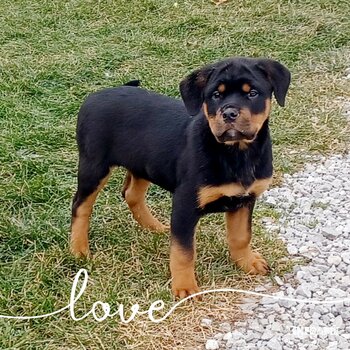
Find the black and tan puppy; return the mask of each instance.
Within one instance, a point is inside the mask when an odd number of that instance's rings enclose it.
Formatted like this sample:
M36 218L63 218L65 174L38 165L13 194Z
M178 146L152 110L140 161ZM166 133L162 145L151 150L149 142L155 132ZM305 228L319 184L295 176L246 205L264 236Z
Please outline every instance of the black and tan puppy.
M275 61L267 59L232 58L209 65L194 72L181 82L180 88L183 101L158 94L133 86L123 86L104 90L90 95L83 104L79 113L77 133L79 157L78 189L73 202L72 217L71 250L75 256L89 256L88 230L89 220L96 197L106 183L113 166L121 166L127 169L123 195L134 217L143 227L161 232L167 228L153 217L145 202L145 195L151 182L173 193L173 203L171 221L170 267L172 279L172 290L175 296L184 297L199 291L196 280L194 268L196 255L194 238L196 224L202 215L212 212L226 212L227 238L232 259L246 272L256 274L268 273L268 264L259 254L250 248L252 213L256 198L269 187L272 175L272 154L268 123L272 92L282 107L290 82L290 73L284 66ZM138 85L132 81L129 85Z

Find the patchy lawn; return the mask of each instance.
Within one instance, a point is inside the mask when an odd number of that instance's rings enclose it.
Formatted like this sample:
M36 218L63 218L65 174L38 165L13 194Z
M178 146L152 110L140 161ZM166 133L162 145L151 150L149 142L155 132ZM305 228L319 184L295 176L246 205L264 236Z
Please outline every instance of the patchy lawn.
M90 272L90 282L79 308L88 311L95 300L108 301L115 309L121 302L128 308L137 301L145 309L156 299L164 299L168 310L173 303L169 288L168 252L169 244L168 235L157 235L140 229L133 220L120 194L123 170L118 169L98 199L91 226L91 243L94 259L89 261L77 261L68 254L68 242L71 199L76 187L77 155L75 140L76 115L81 102L88 93L106 87L115 86L131 79L142 79L142 86L173 96L179 96L178 83L190 71L204 64L233 55L271 57L284 63L292 72L292 84L285 109L275 106L271 118L276 174L276 182L282 173L296 171L305 161L305 154L341 152L346 148L348 130L335 102L337 96L350 96L350 89L340 78L349 62L350 8L346 1L228 1L218 5L210 1L131 0L95 1L3 0L0 4L0 272L0 315L38 315L52 312L67 304L73 277L82 266ZM26 321L0 320L0 349L194 349L202 344L205 331L199 326L201 317L208 315L233 320L240 316L235 309L236 295L221 295L207 296L203 302L180 307L168 320L160 324L152 324L145 319L123 326L115 319L98 323L90 318L79 322L72 321L67 313L45 319ZM230 287L252 288L262 280L245 276L230 262L226 246L222 215L213 215L202 219L198 234L198 255L197 270L200 284L203 288ZM277 217L272 210L260 204L255 213L254 246L265 255L273 268L273 274L281 274L290 267L283 244L263 231L259 218L265 216ZM170 195L155 186L149 192L149 203L158 216L168 219L170 214Z

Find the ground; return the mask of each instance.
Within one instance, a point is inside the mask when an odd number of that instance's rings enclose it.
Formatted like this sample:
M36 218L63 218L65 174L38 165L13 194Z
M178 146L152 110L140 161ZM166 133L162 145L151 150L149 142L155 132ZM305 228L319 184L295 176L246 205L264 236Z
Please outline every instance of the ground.
M74 135L78 108L87 94L100 88L114 86L135 78L141 79L143 86L172 96L179 96L178 83L186 74L206 63L234 55L249 56L265 56L279 60L291 70L293 78L285 109L274 106L271 118L272 137L274 141L275 183L279 181L281 174L298 170L310 154L341 152L346 149L348 129L340 114L341 104L336 102L338 96L349 96L349 86L340 78L349 63L350 9L347 3L333 0L311 1L229 1L218 4L210 1L153 1L149 0L91 1L3 1L0 5L0 199L0 315L37 315L51 312L67 304L73 278L81 266L90 272L90 284L79 308L87 311L95 300L108 301L114 308L119 302L129 306L137 302L144 307L157 299L163 299L169 309L173 303L169 290L168 235L156 235L140 229L132 220L120 193L124 170L117 170L98 200L91 227L91 242L94 258L89 261L77 261L68 254L68 238L71 200L76 186L77 153ZM97 323L90 318L79 322L72 321L67 314L29 322L0 320L0 348L9 349L192 349L205 343L205 331L199 324L203 315L232 320L240 316L235 307L236 297L224 294L206 298L202 303L182 306L165 322L156 325L141 321L122 326L116 319ZM197 272L202 288L243 287L249 289L261 283L260 279L247 277L230 263L224 237L224 227L221 214L203 219L199 227ZM291 269L283 243L265 233L258 218L269 216L276 217L277 213L261 204L255 213L254 246L267 257L274 275ZM148 200L155 213L167 221L170 213L170 195L152 186Z

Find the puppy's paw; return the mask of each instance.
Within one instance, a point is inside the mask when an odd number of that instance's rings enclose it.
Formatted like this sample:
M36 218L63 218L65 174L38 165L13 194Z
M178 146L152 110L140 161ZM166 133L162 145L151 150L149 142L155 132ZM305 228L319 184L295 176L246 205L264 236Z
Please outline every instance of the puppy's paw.
M257 274L266 275L270 270L268 264L265 259L261 256L261 254L256 252L252 252L252 254L250 258L245 271L248 273L253 274Z
M70 246L70 251L72 255L76 258L91 258L91 254L88 243L77 242L75 241L71 241Z
M170 231L170 227L169 225L165 225L159 222L158 223L154 225L149 229L157 233L163 233L168 232Z
M255 275L265 275L269 273L270 269L266 260L262 257L260 253L249 250L247 253L242 256L238 258L233 258L236 264L240 267L247 273Z
M175 297L176 298L183 299L189 296L197 293L201 291L200 290L195 280L194 282L184 283L179 283L173 282L172 285L172 292ZM198 301L202 299L201 296L197 296L193 298Z

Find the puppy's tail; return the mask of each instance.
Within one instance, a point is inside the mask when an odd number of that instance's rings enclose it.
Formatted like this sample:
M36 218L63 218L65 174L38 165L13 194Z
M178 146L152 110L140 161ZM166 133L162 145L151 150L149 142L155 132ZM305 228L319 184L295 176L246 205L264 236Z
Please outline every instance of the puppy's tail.
M139 87L140 85L140 80L132 80L128 82L123 84L123 86L128 86Z

